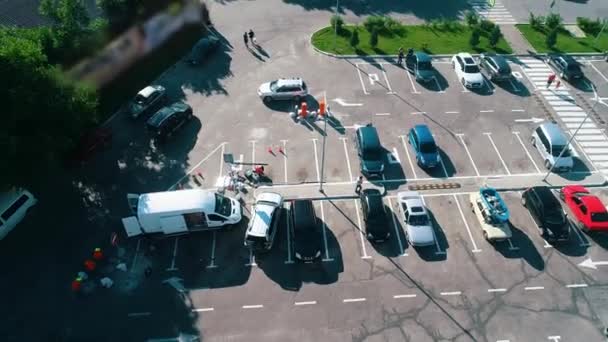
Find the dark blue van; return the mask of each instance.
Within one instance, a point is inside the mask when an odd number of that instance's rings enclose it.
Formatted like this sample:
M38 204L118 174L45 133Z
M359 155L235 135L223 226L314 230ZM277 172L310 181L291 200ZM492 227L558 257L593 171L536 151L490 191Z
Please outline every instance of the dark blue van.
M438 149L431 132L427 125L417 125L410 129L408 136L409 142L415 151L417 164L424 168L432 168L438 166L441 162L441 158Z

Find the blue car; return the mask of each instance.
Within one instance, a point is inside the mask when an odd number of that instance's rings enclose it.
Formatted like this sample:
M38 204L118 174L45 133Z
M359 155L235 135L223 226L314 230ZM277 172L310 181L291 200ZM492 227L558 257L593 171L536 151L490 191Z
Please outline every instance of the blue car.
M424 168L432 168L438 166L441 162L441 158L438 149L431 132L427 125L417 125L410 129L408 136L409 143L411 144L415 152L417 164Z

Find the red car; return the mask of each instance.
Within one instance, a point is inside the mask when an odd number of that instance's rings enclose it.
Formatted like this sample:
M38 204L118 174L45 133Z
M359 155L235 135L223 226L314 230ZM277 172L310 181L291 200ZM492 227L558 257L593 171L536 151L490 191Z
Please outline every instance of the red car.
M585 187L577 185L572 185L561 188L560 192L560 197L566 203L570 210L576 218L577 226L583 230L593 232L608 231L608 211L600 199L596 196L591 194Z

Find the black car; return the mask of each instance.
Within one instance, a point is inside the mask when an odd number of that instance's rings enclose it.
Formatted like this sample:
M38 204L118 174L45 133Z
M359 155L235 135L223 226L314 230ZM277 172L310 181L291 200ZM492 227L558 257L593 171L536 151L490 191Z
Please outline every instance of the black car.
M383 155L383 151L376 128L369 124L365 126L359 127L356 131L356 135L355 140L360 161L360 169L363 174L367 176L376 176L380 177L384 171Z
M512 71L507 61L503 56L494 54L480 54L480 65L481 69L485 72L488 78L493 81L505 81L511 79L512 75Z
M365 233L368 240L377 243L385 241L390 237L388 216L382 199L382 195L380 191L376 189L364 189L360 194L361 203L365 227Z
M290 210L291 225L293 228L293 239L295 256L297 260L307 263L311 263L321 257L321 246L322 236L321 225L317 224L317 219L312 200L293 200Z
M181 102L177 102L169 106L163 108L154 114L147 122L147 127L156 140L163 141L172 136L173 133L187 122L193 117L193 113L192 109L188 104Z
M527 208L540 229L541 236L548 242L552 242L568 240L570 231L570 226L567 218L563 210L559 201L548 186L537 186L530 188L523 192L521 201L523 206Z
M559 73L559 77L570 81L584 78L584 74L578 62L572 57L568 55L561 55L549 55L549 64L553 66L557 71Z

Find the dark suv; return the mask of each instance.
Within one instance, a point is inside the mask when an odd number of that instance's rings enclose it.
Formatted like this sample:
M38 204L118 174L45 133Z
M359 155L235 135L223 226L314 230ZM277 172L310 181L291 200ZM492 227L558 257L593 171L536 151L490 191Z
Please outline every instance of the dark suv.
M559 77L571 81L577 79L584 79L584 74L578 62L572 57L568 55L549 55L549 64L553 66L557 71L559 73Z
M551 242L563 241L569 239L570 227L568 220L563 210L559 201L548 186L537 186L530 188L523 192L521 201L523 206L528 209L539 228L541 235L546 241Z
M433 80L435 76L430 56L423 52L413 52L415 53L406 55L405 60L405 64L407 69L414 74L416 81L423 82L429 82Z
M317 223L317 219L312 200L295 200L291 203L290 214L291 225L293 228L293 236L295 256L297 260L307 263L312 263L322 255L321 248L322 235L321 226Z
M170 106L163 108L154 114L147 122L148 129L154 136L155 140L164 141L171 136L175 131L182 126L192 118L193 114L192 108L188 104L181 102L176 102Z
M512 71L506 59L502 56L494 54L480 54L480 65L481 69L485 72L488 78L493 81L503 81L510 80L512 76Z
M365 126L359 127L356 131L356 135L355 139L357 148L358 155L360 160L360 169L363 174L367 176L375 176L379 177L384 173L383 151L376 128L369 124Z
M390 237L388 217L382 198L382 195L380 191L376 189L365 189L361 192L360 197L365 227L365 233L368 240L377 243L385 241Z

